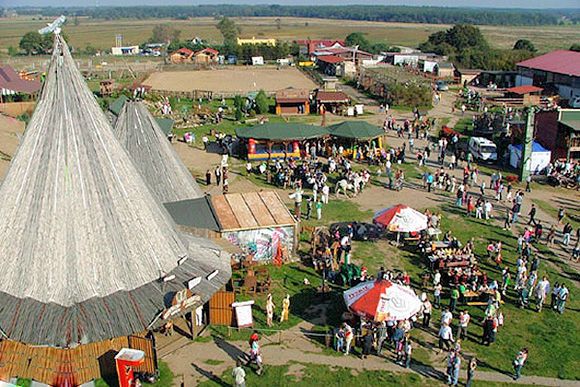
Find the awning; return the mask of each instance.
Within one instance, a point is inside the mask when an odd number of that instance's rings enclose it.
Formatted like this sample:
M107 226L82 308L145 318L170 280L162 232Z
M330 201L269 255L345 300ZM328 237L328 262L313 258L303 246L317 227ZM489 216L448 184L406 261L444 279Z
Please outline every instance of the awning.
M280 141L303 140L323 137L329 134L326 128L320 126L310 125L299 123L267 123L248 127L236 128L235 131L237 137L247 139Z

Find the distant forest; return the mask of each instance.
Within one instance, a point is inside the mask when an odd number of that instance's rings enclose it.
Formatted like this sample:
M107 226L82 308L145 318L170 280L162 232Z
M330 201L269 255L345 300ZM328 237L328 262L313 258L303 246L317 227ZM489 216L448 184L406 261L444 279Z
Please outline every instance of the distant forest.
M92 18L112 20L126 18L148 19L153 18L163 18L186 19L192 17L292 17L359 20L370 21L445 24L511 25L539 25L580 24L580 9L548 9L536 10L514 9L488 9L466 8L387 6L366 6L362 5L342 6L292 6L270 5L222 5L174 6L96 7L85 8L63 7L37 8L23 7L16 10L21 14L52 16L64 15L88 16Z

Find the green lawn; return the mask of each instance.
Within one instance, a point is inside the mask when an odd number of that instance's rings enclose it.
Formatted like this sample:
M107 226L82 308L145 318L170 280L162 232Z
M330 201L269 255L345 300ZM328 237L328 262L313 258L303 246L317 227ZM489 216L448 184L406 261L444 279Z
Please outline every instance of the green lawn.
M246 385L251 386L375 386L381 385L388 386L442 386L442 383L414 374L403 374L380 371L357 370L335 366L294 363L283 366L266 366L263 375L258 376L246 367ZM200 387L208 387L230 385L234 382L229 369L222 376L199 384Z
M461 118L455 125L453 129L458 132L465 135L469 135L472 131L473 127L472 122L472 118L470 117L464 117L466 118Z
M558 218L558 214L559 208L555 207L546 201L538 199L532 199L538 208L545 212L553 218L556 219ZM580 227L580 214L577 210L573 211L570 207L566 207L565 216L563 222L570 222L574 229L574 230Z

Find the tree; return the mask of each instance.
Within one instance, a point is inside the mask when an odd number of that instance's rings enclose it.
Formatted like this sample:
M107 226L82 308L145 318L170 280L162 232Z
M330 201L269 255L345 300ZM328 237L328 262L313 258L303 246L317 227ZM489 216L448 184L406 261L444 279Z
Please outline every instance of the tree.
M234 21L226 17L224 17L218 22L217 27L221 33L223 37L224 41L224 45L237 44L237 39L239 32L239 30Z
M97 53L97 49L90 44L88 44L85 48L84 52L88 55L95 55Z
M531 41L530 41L526 39L518 39L514 45L513 49L516 50L523 50L532 52L536 52L537 50Z
M255 98L256 112L258 114L263 114L268 113L269 109L269 102L268 98L263 90L260 90L256 96Z
M236 121L240 121L243 117L243 113L242 111L244 103L244 99L239 95L235 95L234 98L235 115L235 119Z
M175 28L168 24L159 24L154 27L152 31L152 35L150 39L150 43L165 43L169 44L173 41L178 41L181 33L181 31Z
M574 43L576 44L572 44L572 46L568 49L572 51L580 52L580 43Z
M18 49L13 46L9 46L8 48L8 52L9 56L14 56L18 55L19 52Z
M369 49L370 45L370 43L363 33L359 32L353 32L348 35L345 40L345 44L348 46L358 46L359 48L360 49L365 51Z
M29 55L41 53L43 49L43 37L37 31L33 31L25 34L20 40L19 47L23 50Z

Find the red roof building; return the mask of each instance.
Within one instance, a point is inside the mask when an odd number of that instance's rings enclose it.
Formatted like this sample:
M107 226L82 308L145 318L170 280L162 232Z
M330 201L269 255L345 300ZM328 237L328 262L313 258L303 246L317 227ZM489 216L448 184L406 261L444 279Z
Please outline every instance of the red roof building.
M518 68L525 68L547 72L578 77L580 77L580 52L565 50L558 50L540 56L517 63Z
M575 96L580 95L580 52L565 50L558 50L531 59L520 62L517 65L518 75L516 79L516 86L531 85L539 87L556 89L562 99L567 100Z
M41 83L36 80L28 80L21 78L17 72L11 66L2 66L0 69L0 94L4 95L17 94L35 94L41 89Z
M335 55L322 55L317 57L317 61L319 61L330 64L337 64L345 61L343 58Z
M523 95L527 94L536 93L543 91L543 88L530 85L524 85L522 86L518 86L506 89L506 92L514 94Z

